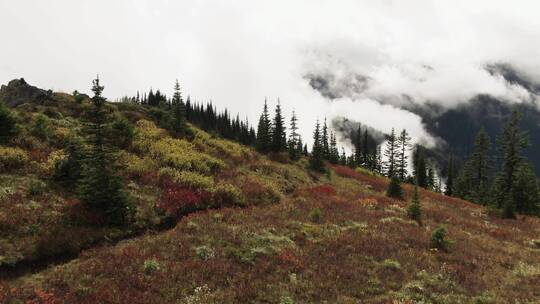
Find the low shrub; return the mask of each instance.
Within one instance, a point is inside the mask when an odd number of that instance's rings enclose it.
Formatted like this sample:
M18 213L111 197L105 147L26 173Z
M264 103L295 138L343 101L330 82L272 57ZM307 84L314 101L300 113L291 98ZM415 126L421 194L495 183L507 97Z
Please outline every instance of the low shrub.
M313 187L308 191L314 195L334 195L337 193L334 187L333 187L329 185L320 185Z
M452 243L451 241L446 239L447 234L447 230L442 226L438 226L433 232L431 236L431 247L434 248L444 251L448 251L448 246Z
M158 208L164 210L167 215L173 217L178 217L185 214L199 210L206 209L208 206L208 202L210 198L210 194L207 192L194 190L178 184L170 184L163 192L160 200L157 205Z
M217 208L221 207L234 206L245 206L246 202L244 197L240 191L233 185L225 183L221 183L216 185L212 191L212 207Z
M122 148L126 148L130 146L135 136L135 129L133 125L126 119L121 117L117 117L111 125L109 129L109 134L111 142L118 147Z
M159 174L160 178L170 178L174 182L182 185L192 189L199 189L209 191L214 186L214 182L212 177L203 175L195 172L187 171L182 171L172 168L168 167L164 167L159 170Z
M16 120L15 116L12 111L5 106L1 101L0 103L0 143L7 143L12 137L16 135L17 131L17 127Z
M34 136L42 140L47 140L50 138L51 134L51 126L50 119L46 116L40 113L35 116L30 127L30 133Z
M39 180L32 180L29 185L28 187L28 191L29 195L33 196L37 196L41 195L45 192L46 186L47 185L43 182Z
M281 200L282 196L281 192L273 185L267 184L269 183L264 184L252 179L248 178L242 182L241 187L244 194L247 200L249 200L250 204L256 205L267 204L272 204L277 203Z
M322 213L320 209L316 208L316 209L311 210L309 214L309 217L311 221L317 223L321 222L322 218Z
M211 248L207 246L199 246L195 248L196 255L201 259L206 261L207 260L213 259L215 256L215 251Z
M155 259L147 259L149 260L145 260L143 264L143 270L145 274L151 274L160 270L161 268L160 262Z
M18 148L6 147L0 147L0 168L4 171L8 171L18 169L22 167L29 162L29 158L27 154L24 150Z

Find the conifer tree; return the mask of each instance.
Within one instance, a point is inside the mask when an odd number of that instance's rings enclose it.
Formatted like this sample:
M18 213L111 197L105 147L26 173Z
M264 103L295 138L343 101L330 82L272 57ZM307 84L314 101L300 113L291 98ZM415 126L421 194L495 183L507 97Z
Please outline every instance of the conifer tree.
M317 120L313 137L314 141L310 161L310 168L317 171L324 171L324 148L322 142L321 128L320 125L319 120Z
M322 129L322 135L321 139L323 150L324 159L329 160L330 158L329 138L327 123L327 120L325 116L324 123Z
M469 159L465 164L459 175L456 179L455 186L455 195L483 205L487 203L488 192L489 186L490 172L492 168L489 153L491 149L491 143L489 137L483 127L478 133L475 139L474 146L474 150Z
M428 188L427 169L426 161L422 145L417 144L415 150L413 154L413 163L414 167L413 176L415 184L423 188Z
M401 187L399 178L398 177L394 175L395 176L391 176L390 182L387 189L386 194L389 197L395 198L402 199L403 195L403 192Z
M117 168L115 160L115 156L106 137L106 125L107 117L104 107L106 100L102 95L104 87L100 85L99 77L93 81L92 90L94 94L92 98L93 107L89 113L89 121L86 126L87 142L89 149L85 154L84 163L81 174L81 178L78 187L78 196L80 200L86 207L95 212L104 216L104 220L106 224L121 225L127 221L128 205L127 196L123 190L120 178L114 174Z
M450 157L448 162L447 173L447 177L446 188L444 194L448 196L453 196L454 192L454 177L455 171L454 162L454 158L452 154L450 154Z
M410 142L411 138L404 128L397 139L397 145L399 150L397 155L396 164L398 172L398 175L401 181L404 181L408 173L407 171L408 163L408 152L411 146Z
M345 166L347 163L347 157L345 151L345 150L342 146L342 152L340 158L340 165Z
M186 121L186 108L182 98L180 85L178 79L177 79L175 83L173 96L172 101L172 128L176 134L185 134L187 128Z
M258 126L257 131L257 136L256 147L259 152L265 153L269 152L271 147L272 141L272 133L270 120L269 116L267 103L266 98L264 104L263 112L260 117Z
M410 218L415 221L420 225L422 224L421 217L422 211L421 213L421 208L417 185L415 185L414 188L411 203L407 211L409 218Z
M518 189L516 189L516 176L520 167L523 163L524 159L522 152L529 144L528 137L526 133L519 128L520 114L517 110L514 110L510 119L504 128L501 136L498 141L502 156L502 167L496 178L494 188L494 200L495 206L503 210L503 216L507 218L515 218L515 211L519 211L519 203L515 200L517 195Z
M288 142L288 149L289 155L292 160L297 160L300 158L302 146L300 136L298 133L297 119L295 111L293 110L291 117L290 126L290 130L291 130Z
M389 135L387 136L386 141L386 145L384 155L386 159L384 163L384 169L387 176L390 177L396 175L396 158L398 150L398 147L396 139L394 127Z
M274 119L273 121L272 138L271 150L274 152L283 152L287 150L286 134L284 122L284 119L281 112L281 108L279 99L276 107Z
M329 157L329 161L333 164L337 164L339 161L339 152L337 146L337 141L334 133L332 131L330 134L330 140L329 153L330 153Z
M354 150L354 155L353 155L355 166L359 166L363 165L362 152L362 132L361 125L360 125L357 130L355 134L353 131L352 135Z

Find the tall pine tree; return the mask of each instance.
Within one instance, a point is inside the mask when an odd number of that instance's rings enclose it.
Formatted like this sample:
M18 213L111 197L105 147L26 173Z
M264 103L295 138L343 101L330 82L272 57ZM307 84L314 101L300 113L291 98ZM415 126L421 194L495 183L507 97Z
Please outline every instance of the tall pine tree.
M187 127L186 120L186 108L182 98L180 85L178 80L176 80L174 88L174 92L172 100L172 128L175 133L180 134L185 134Z
M320 125L319 120L317 120L313 137L314 142L313 145L312 152L310 160L310 168L317 171L324 171L324 148L322 142L321 128Z
M273 122L272 137L271 151L275 152L283 152L287 150L286 134L284 122L284 119L282 115L280 103L279 99L275 110L275 114Z
M386 145L384 153L385 158L384 167L385 172L388 177L393 177L396 173L396 159L398 152L398 147L394 128L393 127L391 133L387 136L386 141Z
M404 181L407 175L408 159L408 153L410 149L411 145L411 138L404 128L397 139L397 145L399 150L397 156L396 163L399 179L402 181Z
M80 181L78 187L78 196L80 200L87 208L104 217L104 222L108 224L119 225L125 224L128 212L128 202L126 194L123 190L121 179L116 174L117 165L114 152L106 137L107 117L104 107L106 100L102 95L104 87L100 85L98 76L93 82L92 90L94 94L92 98L93 107L88 114L89 120L85 129L87 137L87 142L89 149L86 153Z
M272 131L271 124L269 116L267 103L266 98L264 104L263 112L260 117L258 126L257 130L257 134L256 147L258 151L262 153L266 153L270 151L272 143Z

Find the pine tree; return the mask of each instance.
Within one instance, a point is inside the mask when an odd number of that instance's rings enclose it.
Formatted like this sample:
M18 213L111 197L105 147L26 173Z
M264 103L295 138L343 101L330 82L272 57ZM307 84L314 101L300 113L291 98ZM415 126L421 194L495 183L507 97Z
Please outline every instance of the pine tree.
M322 142L321 128L320 125L319 120L317 120L313 138L314 141L310 161L310 168L320 172L324 171L324 148Z
M386 145L384 155L386 159L384 163L384 169L387 176L391 177L397 174L396 169L396 158L398 151L398 147L396 139L395 132L394 128L392 128L391 134L387 136L386 141Z
M295 111L293 110L290 123L290 129L291 131L288 142L288 149L289 155L292 160L298 160L300 157L302 151L301 150L302 145L301 141L300 136L298 133L297 119Z
M351 136L352 136L354 149L354 155L353 155L355 166L359 166L363 165L362 152L362 131L361 126L359 126L356 132L357 133L353 132Z
M407 211L409 218L410 218L415 221L420 225L422 224L421 215L422 214L417 184L414 187L411 203Z
M180 85L178 80L176 80L174 88L174 92L172 100L172 128L175 133L180 134L185 134L187 129L186 118L186 108L182 98Z
M533 166L528 162L524 161L516 169L513 194L514 194L513 200L516 204L515 208L516 212L523 214L527 214L540 216L540 196L537 178L535 174Z
M128 208L127 197L122 188L121 180L115 174L117 168L115 160L115 155L111 149L106 137L106 112L104 108L106 100L102 95L104 87L100 85L98 76L93 82L92 90L95 94L92 98L93 107L90 111L89 116L90 119L85 130L88 137L87 143L90 149L86 153L78 187L78 196L81 202L89 209L104 216L104 221L109 224L120 225L124 224L127 219Z
M283 152L287 150L286 134L284 122L284 119L281 113L281 108L279 99L276 107L274 119L273 121L272 138L271 150L274 152Z
M345 151L345 150L342 146L342 152L340 158L340 165L345 166L347 163L347 157Z
M329 161L333 164L337 164L339 161L339 152L337 146L337 141L334 133L332 132L331 131L330 137L330 141L329 154L330 152Z
M502 208L504 217L509 218L515 217L515 212L519 210L518 203L515 199L517 195L516 183L516 175L520 166L524 160L522 152L529 144L528 137L526 133L519 128L520 114L517 110L514 110L510 120L504 128L501 136L498 140L503 160L502 167L496 178L494 188L494 202L496 207Z
M271 146L272 142L272 133L267 103L266 98L264 104L263 112L260 117L258 126L257 131L257 136L256 147L258 151L262 153L266 153L270 151Z
M8 142L17 132L17 128L15 116L11 110L9 110L0 100L0 144L4 144Z
M397 139L397 145L399 150L396 161L396 165L399 177L401 181L404 181L408 173L407 171L408 163L408 151L410 150L411 144L410 145L411 138L404 128Z
M447 171L447 177L446 188L444 194L448 196L453 196L454 192L454 177L455 171L454 162L454 158L452 154L451 154L448 162Z
M403 192L401 187L399 178L395 175L391 177L390 182L387 189L386 194L389 197L395 198L402 199L403 195Z
M491 143L489 137L483 127L478 133L475 139L474 150L469 159L465 164L459 175L456 179L454 192L456 196L484 205L489 201L487 201L491 167L491 161L489 156L489 152L491 149Z
M327 123L327 120L325 116L324 123L322 130L322 137L321 139L323 150L324 159L329 160L330 158L329 138Z
M423 149L421 145L417 145L413 155L414 171L413 173L414 177L415 184L423 188L428 188L427 167Z

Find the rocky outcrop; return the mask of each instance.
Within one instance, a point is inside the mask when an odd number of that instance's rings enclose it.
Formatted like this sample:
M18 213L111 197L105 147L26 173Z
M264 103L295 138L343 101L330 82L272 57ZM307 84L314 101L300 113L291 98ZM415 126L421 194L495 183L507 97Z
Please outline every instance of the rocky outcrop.
M11 80L7 85L2 85L0 89L0 101L4 103L10 107L16 107L24 103L33 103L42 104L46 101L52 99L52 91L48 91L29 85L23 78Z

